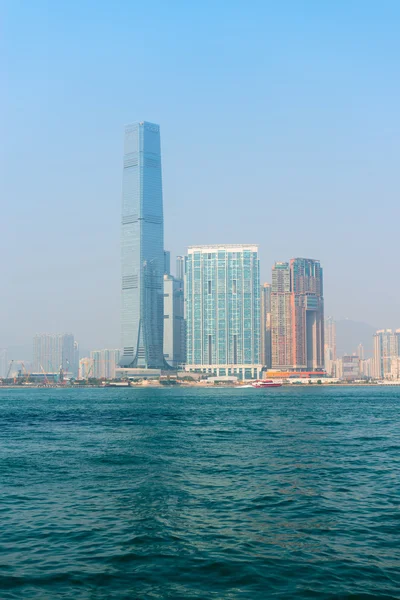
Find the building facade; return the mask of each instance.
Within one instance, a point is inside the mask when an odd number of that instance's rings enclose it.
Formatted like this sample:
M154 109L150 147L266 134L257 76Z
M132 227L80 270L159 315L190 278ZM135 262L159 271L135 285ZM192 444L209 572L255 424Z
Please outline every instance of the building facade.
M294 368L318 371L324 369L324 317L323 294L323 272L319 261L311 259L297 258L290 260L292 300L292 310L293 320L292 324Z
M272 274L271 308L272 369L300 371L322 371L324 367L324 319L323 296L323 279L322 270L319 261L311 259L295 258L288 263L280 262L275 264Z
M381 329L383 330L378 330L374 336L374 377L377 379L392 379L392 363L395 362L400 355L400 329L394 331L391 329Z
M91 351L90 359L91 359L93 366L91 377L98 379L114 379L116 374L116 368L118 365L120 358L120 349L103 349L101 350L97 350Z
M170 275L171 273L170 251L164 251L164 274Z
M62 371L67 375L74 377L78 376L77 367L77 345L75 342L73 334L38 334L34 336L33 345L33 371L37 373L54 373Z
M360 360L360 376L365 379L369 379L373 377L373 362L374 362L372 358L368 358L370 359L366 359Z
M271 284L265 283L261 286L260 293L260 339L261 361L264 367L269 369L272 365L271 346Z
M8 353L6 348L0 348L0 376L1 378L5 378L7 376L9 364L8 363Z
M184 281L176 278L169 274L164 274L164 342L163 344L164 358L170 367L176 368L180 367L184 364L186 359L185 348L185 330L184 307Z
M354 355L345 355L339 359L340 365L338 371L338 377L343 380L348 381L353 381L360 378L361 374L360 369L360 360L358 356Z
M218 376L236 376L243 379L250 379L259 377L261 373L260 352L260 292L258 246L254 245L217 245L213 246L194 246L189 248L186 263L185 289L187 366L186 370L206 373Z
M78 376L79 368L79 357L80 359L79 350L79 344L75 339L74 344L74 363L72 371L75 378L76 377Z
M395 357L392 361L391 366L391 377L389 377L393 380L399 380L400 378L400 355L399 357Z
M287 370L291 368L293 362L292 357L292 339L291 316L290 272L289 263L285 262L276 262L272 270L271 305L271 354L272 368Z
M185 268L185 258L182 256L177 256L176 261L176 278L183 281L184 280Z
M360 360L364 360L365 358L365 352L364 347L362 343L361 343L359 344L358 344L356 353Z
M123 176L121 254L122 266L122 356L120 360L121 367L142 368L160 368L164 367L163 348L163 299L164 245L160 129L158 125L146 122L141 122L126 126L125 132L124 163Z
M336 376L335 368L337 356L336 341L336 323L332 316L325 319L324 351L325 355L325 368L328 375Z

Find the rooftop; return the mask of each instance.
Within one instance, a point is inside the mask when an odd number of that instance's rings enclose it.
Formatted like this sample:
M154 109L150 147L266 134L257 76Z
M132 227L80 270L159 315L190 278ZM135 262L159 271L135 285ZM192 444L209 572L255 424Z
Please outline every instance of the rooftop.
M234 251L238 251L249 250L253 252L258 252L258 244L216 244L214 245L204 245L188 246L188 253L190 254L194 252L194 251L207 253L211 252L215 252L221 250Z

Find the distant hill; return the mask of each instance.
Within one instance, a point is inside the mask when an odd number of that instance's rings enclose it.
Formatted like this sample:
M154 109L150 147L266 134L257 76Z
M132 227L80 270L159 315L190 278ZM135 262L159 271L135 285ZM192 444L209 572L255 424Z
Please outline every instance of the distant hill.
M369 324L345 319L336 322L336 334L337 356L339 357L345 354L351 354L357 350L357 346L361 343L364 347L366 358L373 356L373 336L377 329Z

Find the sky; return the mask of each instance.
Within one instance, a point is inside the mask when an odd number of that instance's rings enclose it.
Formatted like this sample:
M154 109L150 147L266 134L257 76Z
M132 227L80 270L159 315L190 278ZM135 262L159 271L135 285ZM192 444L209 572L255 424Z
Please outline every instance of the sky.
M0 95L1 137L0 161L1 235L0 347L10 347L18 358L29 358L33 335L38 332L73 332L84 350L120 346L120 213L124 124L142 119L161 125L165 230L165 246L173 256L185 253L187 245L217 243L257 243L260 247L261 279L268 282L274 262L301 256L320 259L324 269L326 315L366 322L378 328L400 327L400 196L400 101L400 3L396 0L353 0L207 1L193 3L181 1L89 0L0 0L0 46L2 91Z

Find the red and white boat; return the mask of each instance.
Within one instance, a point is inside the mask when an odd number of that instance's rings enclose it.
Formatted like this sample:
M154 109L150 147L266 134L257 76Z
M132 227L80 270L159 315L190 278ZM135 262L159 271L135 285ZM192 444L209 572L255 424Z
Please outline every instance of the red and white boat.
M245 388L270 388L281 387L283 382L271 380L257 380L248 385L237 386L242 389Z
M252 382L251 386L257 388L282 387L282 383L278 381L268 380L257 380L253 382Z

